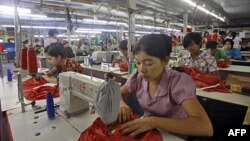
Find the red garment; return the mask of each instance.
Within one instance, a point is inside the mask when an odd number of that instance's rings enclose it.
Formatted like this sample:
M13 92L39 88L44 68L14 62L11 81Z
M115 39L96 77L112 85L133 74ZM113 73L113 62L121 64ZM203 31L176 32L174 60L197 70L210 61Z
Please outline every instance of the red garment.
M198 88L202 88L215 85L219 84L218 86L211 88L204 89L204 91L213 92L217 92L230 93L228 88L225 85L225 81L223 81L219 80L216 76L213 75L201 74L193 69L191 68L183 67L184 71L185 72L190 75L191 75L194 80L196 84L197 89Z
M194 80L196 84L197 89L198 88L201 88L215 85L219 83L220 83L220 81L216 76L212 75L202 74L198 72L191 68L185 67L183 67L184 71L188 74L191 75Z
M226 81L223 81L219 84L221 85L216 86L216 87L204 89L204 91L211 92L219 92L226 93L230 93L229 89L226 87L225 82Z
M163 139L159 131L155 129L138 135L135 137L131 137L127 135L122 135L120 132L120 131L122 124L121 124L117 122L113 124L112 125L113 129L115 129L115 132L111 135L106 134L107 125L102 122L100 118L97 118L89 128L82 132L78 139L78 141L162 141Z
M47 82L41 77L39 79L31 78L23 82L23 91L24 97L28 100L37 100L46 99L46 93L54 90L55 87L49 86L41 86ZM55 97L59 97L59 90L58 87L53 96Z
M225 68L229 67L226 61L218 61L217 63L217 67L220 68Z
M120 71L126 72L127 70L128 72L128 63L127 62L123 62L119 64Z

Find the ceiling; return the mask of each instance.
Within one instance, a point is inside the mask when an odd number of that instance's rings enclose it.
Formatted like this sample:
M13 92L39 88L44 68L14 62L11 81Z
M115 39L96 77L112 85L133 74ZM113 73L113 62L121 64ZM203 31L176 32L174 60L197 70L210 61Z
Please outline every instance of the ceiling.
M206 25L207 28L211 25L223 27L243 27L247 26L250 27L250 0L202 0L192 0L202 6L215 13L226 17L226 22L222 22L215 18L199 10L180 0L137 0L136 23L139 24L143 24L168 27L173 28L180 28L175 23L183 23L183 13L188 11L189 25ZM76 27L94 27L90 24L84 24L82 20L85 19L92 19L96 17L100 20L104 20L122 22L128 22L128 6L125 0L71 0L71 2L65 2L65 0L20 0L20 7L23 7L32 9L32 13L40 14L44 14L51 18L43 19L39 19L24 17L20 20L22 25L43 25L62 26L67 27L66 17L66 8L69 8L72 22ZM13 16L11 16L0 14L0 25L5 24L13 24ZM12 1L8 0L1 0L0 5L12 5ZM103 26L106 28L112 28L112 26ZM87 3L80 3L77 1L84 1Z

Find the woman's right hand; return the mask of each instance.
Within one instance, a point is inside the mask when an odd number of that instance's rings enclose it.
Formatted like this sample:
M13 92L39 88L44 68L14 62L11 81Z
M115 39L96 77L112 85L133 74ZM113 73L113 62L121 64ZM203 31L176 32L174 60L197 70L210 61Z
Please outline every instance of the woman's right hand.
M119 123L125 123L131 120L132 110L131 108L126 105L122 105L121 107L120 105L120 111L119 112L118 119Z

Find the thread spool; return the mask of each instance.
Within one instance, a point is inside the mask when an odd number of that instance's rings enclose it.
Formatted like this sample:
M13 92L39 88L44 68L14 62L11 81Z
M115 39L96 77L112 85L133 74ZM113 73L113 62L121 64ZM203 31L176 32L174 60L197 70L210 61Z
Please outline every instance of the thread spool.
M27 49L28 51L27 47L24 47L22 48L20 54L21 52L20 57L20 67L23 69L27 69Z
M12 74L9 68L7 71L7 79L8 81L12 81Z
M3 53L3 45L4 44L0 43L0 53Z
M46 107L47 115L49 120L54 120L55 118L55 114L54 105L53 96L51 92L48 92L46 95Z
M27 68L29 73L37 73L38 69L37 62L36 53L34 49L35 48L29 48L27 52Z

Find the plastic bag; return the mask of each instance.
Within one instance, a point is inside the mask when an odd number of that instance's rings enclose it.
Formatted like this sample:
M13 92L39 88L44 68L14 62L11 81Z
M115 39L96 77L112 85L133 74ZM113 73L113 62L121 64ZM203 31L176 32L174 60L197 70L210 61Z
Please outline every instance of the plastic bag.
M45 80L41 77L37 78L33 78L33 77L23 82L23 91L24 97L28 100L41 100L46 98L46 93L50 91L53 91L55 87L51 86L44 86L45 82L46 84L46 80ZM59 97L59 89L57 88L53 96L55 97Z
M116 121L119 113L120 95L121 97L120 90L120 85L117 83L112 79L107 79L100 87L98 91L97 90L97 94L95 106L96 110L98 113L102 121L106 124L110 124Z
M82 132L78 139L78 141L162 141L163 139L159 131L156 129L151 130L140 134L134 137L133 137L126 135L121 134L120 130L122 125L123 124L121 124L117 122L113 123L112 126L114 130L112 135L107 134L106 132L108 127L107 126L107 125L102 122L100 118L97 118L89 128ZM139 118L134 115L133 114L132 119L134 119Z

